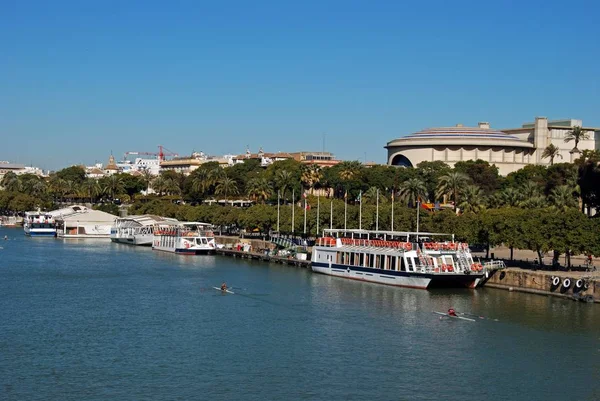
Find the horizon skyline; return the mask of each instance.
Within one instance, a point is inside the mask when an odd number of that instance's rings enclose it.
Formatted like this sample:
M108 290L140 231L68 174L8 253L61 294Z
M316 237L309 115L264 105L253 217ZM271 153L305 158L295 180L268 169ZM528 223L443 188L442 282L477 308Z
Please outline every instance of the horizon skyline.
M385 145L392 140L429 127L474 126L484 120L497 129L517 128L539 116L555 119L580 119L586 127L600 127L599 77L595 67L600 60L600 44L596 39L594 16L600 11L600 4L581 0L564 4L556 0L515 5L476 2L412 4L329 1L284 4L261 1L250 4L234 1L224 4L185 1L167 5L159 1L89 4L66 0L56 4L37 2L8 4L3 7L5 22L0 29L4 38L0 79L0 133L3 139L0 159L50 170L76 164L89 165L129 151L154 152L159 144L181 155L197 151L216 156L260 147L269 152L296 150L329 151L339 159L386 163ZM576 15L577 27L553 23L563 15Z

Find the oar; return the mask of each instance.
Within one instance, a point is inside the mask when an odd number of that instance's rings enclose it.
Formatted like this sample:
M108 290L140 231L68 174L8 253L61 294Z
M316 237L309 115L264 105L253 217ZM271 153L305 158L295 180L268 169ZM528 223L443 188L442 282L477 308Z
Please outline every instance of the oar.
M476 317L480 319L485 319L489 320L498 321L498 319L494 319L487 317L464 312L457 312L457 314L462 315Z

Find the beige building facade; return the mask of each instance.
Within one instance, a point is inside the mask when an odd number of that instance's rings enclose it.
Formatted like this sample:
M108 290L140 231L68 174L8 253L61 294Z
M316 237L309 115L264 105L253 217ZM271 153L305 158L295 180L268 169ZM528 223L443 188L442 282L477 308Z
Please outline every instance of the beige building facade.
M553 162L571 162L579 156L578 152L573 152L574 142L565 143L565 136L576 126L581 126L589 134L589 139L580 141L577 147L580 151L600 149L600 128L583 127L581 120L570 119L549 121L544 117L537 117L533 123L525 123L519 128L497 130L490 128L490 123L480 122L477 127L465 127L460 124L454 127L429 128L388 142L385 147L388 152L388 165L412 167L423 161L442 161L452 166L457 162L481 159L497 166L502 176L518 170L529 164L550 165L550 159L541 157L544 150L550 143L559 148L559 154Z

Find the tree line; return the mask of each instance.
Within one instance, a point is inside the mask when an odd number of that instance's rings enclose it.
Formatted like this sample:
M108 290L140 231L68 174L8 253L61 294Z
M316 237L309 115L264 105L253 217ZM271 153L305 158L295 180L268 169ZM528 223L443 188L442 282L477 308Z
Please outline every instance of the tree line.
M87 177L83 168L76 166L66 168L43 178L28 174L22 175L6 174L0 183L4 190L0 192L0 213L7 214L40 208L50 210L63 203L81 202L92 203L98 208L116 213L115 199L130 204L130 214L151 213L191 221L204 221L231 229L243 229L267 232L276 229L279 204L279 231L284 232L304 233L302 194L308 195L307 234L316 235L318 208L319 212L319 230L331 226L341 228L344 224L344 209L347 228L358 228L359 202L362 208L362 229L390 229L392 201L394 205L394 230L416 230L416 204L425 202L447 204L452 209L421 213L422 231L453 232L468 242L494 245L503 243L512 248L529 249L542 253L551 248L565 254L566 250L600 255L590 240L578 227L589 228L597 222L578 212L600 207L600 151L583 151L575 163L553 163L549 166L529 165L505 177L499 176L497 167L481 160L458 162L453 168L442 162L421 162L414 168L400 168L382 165L367 167L356 161L346 161L325 169L291 160L278 161L263 169L257 160L250 159L225 169L214 162L205 163L188 176L172 171L164 171L156 178L145 172L139 176L117 174L97 179ZM202 204L207 199L251 199L256 204L246 209ZM560 230L546 225L550 221L562 227L569 227L569 234L558 238ZM296 208L294 226L292 227L292 208ZM140 195L150 188L155 194ZM516 233L514 238L500 232ZM579 222L577 227L570 227L573 221Z

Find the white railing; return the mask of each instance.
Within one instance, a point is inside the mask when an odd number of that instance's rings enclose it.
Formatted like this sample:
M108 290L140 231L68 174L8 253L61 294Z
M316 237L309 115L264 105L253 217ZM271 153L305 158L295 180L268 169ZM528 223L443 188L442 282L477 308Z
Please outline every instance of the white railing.
M504 261L490 261L484 263L484 268L488 270L495 270L502 269L506 268Z

